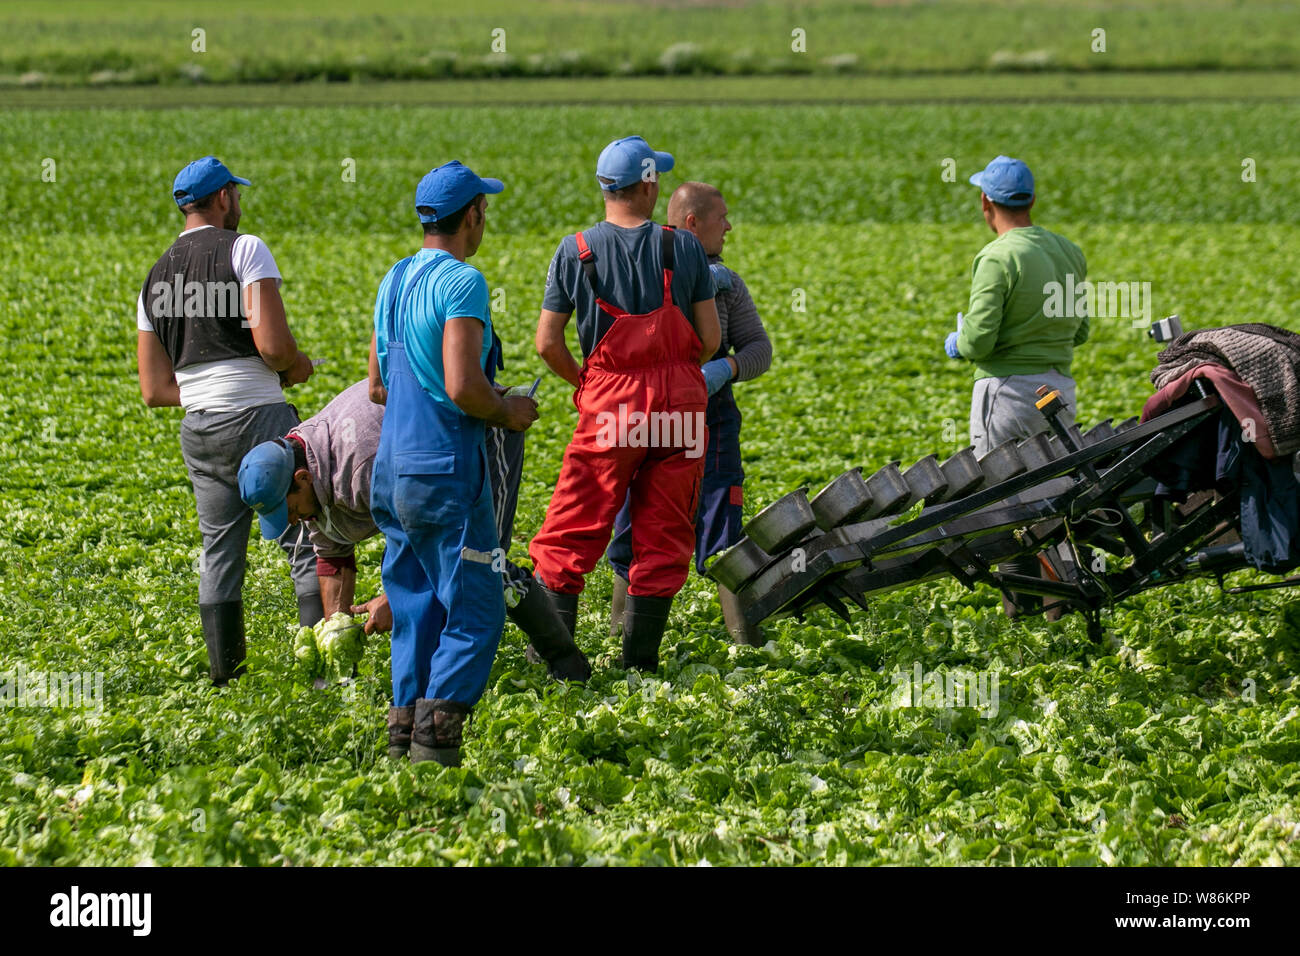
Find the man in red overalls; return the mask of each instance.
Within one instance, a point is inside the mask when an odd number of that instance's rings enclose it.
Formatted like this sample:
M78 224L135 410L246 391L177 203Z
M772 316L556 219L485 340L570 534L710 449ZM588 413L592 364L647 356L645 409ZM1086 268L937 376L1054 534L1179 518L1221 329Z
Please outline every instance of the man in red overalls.
M552 370L577 388L574 399L580 415L542 528L529 545L537 580L547 590L571 632L576 630L578 596L609 541L615 517L630 491L633 554L624 622L622 666L653 671L672 600L686 580L695 543L694 526L704 462L707 393L700 365L716 353L721 337L707 257L695 235L659 226L650 220L659 194L658 174L673 168L672 155L652 150L641 136L611 142L599 156L596 174L604 193L606 220L562 241L551 264L536 339L537 350ZM580 368L565 344L564 329L574 312L584 363Z

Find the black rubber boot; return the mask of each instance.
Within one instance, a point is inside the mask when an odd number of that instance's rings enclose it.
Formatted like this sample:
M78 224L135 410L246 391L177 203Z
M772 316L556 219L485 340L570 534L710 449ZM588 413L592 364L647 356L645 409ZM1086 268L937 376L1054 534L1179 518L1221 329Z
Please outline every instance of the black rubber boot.
M323 619L324 613L322 598L320 592L316 591L306 594L299 594L297 598L300 627L305 626L313 626Z
M209 659L211 681L217 686L225 686L229 680L242 676L245 671L244 664L246 650L242 608L242 600L210 605L199 605L200 617Z
M624 618L628 585L628 581L616 572L613 576L613 587L611 603L610 624L610 637L620 637L624 629Z
M591 675L590 663L577 645L549 595L534 581L516 606L507 610L507 615L530 639L530 645L547 663L550 676L555 679L585 682Z
M757 626L749 623L745 618L739 600L736 595L720 583L717 588L719 601L727 629L735 643L761 647L764 643L761 629Z
M673 597L659 597L637 596L628 594L626 601L622 662L624 668L651 671L657 669L659 648L673 601Z
M392 759L401 759L407 756L410 749L415 708L414 704L401 707L390 706L387 720L388 738L388 756Z
M468 720L470 708L462 703L444 699L432 699L419 698L415 704L409 754L412 763L434 761L444 766L454 767L460 765L464 723Z
M576 638L576 630L579 596L578 594L566 594L554 591L539 582L535 585L549 597L553 606L571 637Z
M578 595L574 594L565 594L551 590L535 579L530 589L536 588L547 596L571 638L576 637L576 623L577 619ZM530 641L526 649L526 656L530 663L538 664L545 663L546 659Z

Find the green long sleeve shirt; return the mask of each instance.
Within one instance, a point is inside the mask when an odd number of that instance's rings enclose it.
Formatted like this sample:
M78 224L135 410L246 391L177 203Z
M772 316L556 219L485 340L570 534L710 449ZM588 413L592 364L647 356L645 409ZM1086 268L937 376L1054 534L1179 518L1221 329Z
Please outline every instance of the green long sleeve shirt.
M988 243L974 258L969 306L956 342L961 355L975 364L975 379L1035 373L1050 369L1069 375L1074 347L1085 342L1090 332L1086 306L1066 295L1070 285L1077 287L1086 280L1086 261L1078 245L1039 226L1013 228Z

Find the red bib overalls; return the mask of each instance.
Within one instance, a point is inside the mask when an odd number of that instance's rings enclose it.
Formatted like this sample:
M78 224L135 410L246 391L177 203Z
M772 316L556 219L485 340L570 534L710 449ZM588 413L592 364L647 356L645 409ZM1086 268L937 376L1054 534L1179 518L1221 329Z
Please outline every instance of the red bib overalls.
M679 591L687 578L695 540L694 529L700 484L705 462L707 393L699 362L702 342L672 298L672 231L664 228L663 304L652 312L634 316L597 297L597 306L615 320L585 361L574 400L580 414L542 527L528 549L538 578L555 592L579 593L610 539L614 518L630 491L633 560L629 569L629 595L671 597ZM594 289L594 261L581 232L576 237L584 270Z

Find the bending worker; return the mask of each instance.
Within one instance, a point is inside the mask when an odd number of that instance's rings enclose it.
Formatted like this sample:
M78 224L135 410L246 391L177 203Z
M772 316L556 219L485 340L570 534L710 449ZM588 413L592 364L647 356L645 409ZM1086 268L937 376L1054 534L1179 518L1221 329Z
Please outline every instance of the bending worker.
M1031 222L1030 212L1035 200L1034 177L1024 162L1000 155L969 180L980 188L983 217L996 236L975 256L968 310L957 331L948 334L944 349L951 358L971 360L976 374L970 414L970 438L978 457L1001 444L1050 430L1046 419L1036 408L1038 386L1047 385L1060 392L1068 410L1061 422L1070 426L1076 406L1076 385L1070 374L1074 349L1089 338L1089 321L1085 309L1078 315L1072 302L1064 310L1044 309L1054 289L1066 287L1070 275L1076 287L1086 279L1086 260L1076 244ZM1031 576L1039 576L1039 558L1031 556L1003 564L1004 569ZM1015 600L1004 594L1004 609L1015 617Z
M368 381L363 380L344 390L315 415L280 438L257 445L244 458L239 471L240 492L245 502L258 513L264 538L278 538L289 527L309 520L309 538L326 618L339 611L370 614L365 627L366 634L391 630L391 611L383 594L363 605L354 605L356 574L355 545L379 533L370 510L372 471L380 437L384 408L370 402Z
M374 465L371 510L387 541L381 577L392 610L392 675L395 708L411 707L410 760L459 764L464 722L486 686L504 622L504 598L492 555L498 546L491 488L487 475L484 433L489 422L522 432L538 418L536 403L525 396L503 396L492 386L502 347L492 327L487 281L465 261L476 253L484 236L487 194L504 190L500 180L481 178L455 160L429 172L416 188L415 207L425 233L422 249L391 267L377 293L372 351L386 392L386 409Z
M199 572L199 611L213 682L219 686L242 674L246 651L242 591L252 514L238 492L237 471L246 452L261 442L281 435L299 421L296 411L285 400L282 388L308 380L313 366L290 332L279 291L281 276L273 256L260 238L236 232L241 217L239 185L250 185L210 155L187 165L175 178L171 195L185 217L185 229L149 272L137 304L139 385L148 407L181 406L186 411L180 427L181 450L192 484L203 546ZM301 623L313 624L321 617L321 600L309 553L295 555L291 542L282 536L280 543L290 555Z
M326 617L340 610L367 614L366 634L391 631L392 617L387 597L382 593L363 604L353 605L356 577L355 545L380 533L371 512L371 480L384 417L384 406L371 401L375 383L364 379L343 391L318 413L279 439L261 444L247 454L239 472L241 495L260 515L264 537L278 537L288 525L307 520ZM488 463L498 540L503 554L507 615L543 653L556 679L586 680L590 669L545 595L532 586L532 575L504 557L509 549L523 458L524 433L491 426L487 431ZM413 707L391 709L389 729L397 735L391 745L404 749L409 740Z
M721 254L730 226L726 201L716 187L698 182L683 182L672 192L667 209L667 223L697 236L706 254L714 281L722 344L702 369L709 396L707 409L708 443L695 532L695 565L703 576L707 559L739 542L743 537L743 470L740 454L741 415L734 399L731 382L754 379L768 370L772 356L771 345L750 293L741 277L721 263ZM629 567L633 559L629 507L626 503L615 521L614 538L606 552L615 573L610 632L616 635L622 630ZM746 622L735 595L719 583L719 601L728 630L737 643L762 644L760 628Z
M536 338L537 350L551 369L574 386L579 417L542 527L529 546L537 578L547 589L570 630L576 629L578 594L608 543L616 514L630 493L632 560L624 624L622 666L654 671L671 604L689 572L706 438L707 391L700 365L718 352L720 331L708 261L698 239L689 232L662 227L650 221L659 195L658 175L674 166L671 154L652 150L642 137L628 137L609 144L598 158L596 175L604 196L605 220L584 232L563 238L551 263ZM565 344L564 328L575 311L584 363L580 368Z

